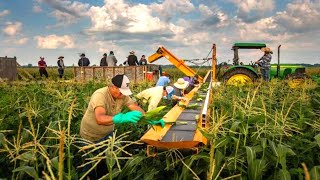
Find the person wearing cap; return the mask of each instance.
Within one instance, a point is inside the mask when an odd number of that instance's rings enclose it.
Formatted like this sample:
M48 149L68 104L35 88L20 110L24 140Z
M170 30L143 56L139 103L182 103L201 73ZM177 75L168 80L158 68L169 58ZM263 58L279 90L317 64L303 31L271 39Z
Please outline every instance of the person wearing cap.
M129 97L132 93L128 86L130 82L127 76L123 74L117 75L112 78L112 82L109 86L101 88L95 91L91 97L88 107L82 119L80 127L80 136L85 139L96 143L106 139L113 134L114 126L115 124L132 123L137 123L145 112L142 108L141 108ZM121 113L122 109L126 106L132 111L125 113Z
M156 86L167 86L170 82L170 80L165 71L164 73L163 71L162 76L160 76L156 84Z
M47 65L45 61L44 62L44 57L40 57L40 60L38 62L39 71L41 78L43 74L44 75L45 75L46 78L48 78L48 74L46 70Z
M106 60L107 60L107 63L109 67L113 67L116 66L117 62L118 62L115 56L113 51L110 51L109 55Z
M101 57L100 66L108 66L107 59L107 55L108 54L104 53L102 59Z
M57 63L58 67L58 72L60 79L62 79L64 72L64 68L65 68L63 59L65 58L63 56L59 56L58 59Z
M137 59L137 56L136 56L134 51L129 52L130 55L128 57L128 58L127 62L129 66L135 66L139 65L139 63Z
M179 78L174 84L174 92L171 98L172 98L172 104L173 106L177 104L178 102L182 100L186 100L184 96L184 90L189 86L189 82L184 80L183 78Z
M90 61L87 57L86 58L84 53L83 52L80 56L80 58L78 62L78 65L81 66L89 66L90 65Z
M273 53L271 49L269 47L265 47L260 49L262 50L260 51L264 52L264 55L257 61L256 62L260 67L261 73L263 80L268 81L270 80L270 72L271 66L270 61L271 63L272 56L271 54Z
M163 86L155 86L157 87L152 87L144 90L136 95L137 98L143 100L143 103L148 103L148 111L149 111L157 107L160 102L162 98L170 100L173 93L174 88L170 86L165 87Z
M147 60L145 59L145 55L142 55L142 56L139 62L139 65L147 65Z
M199 77L197 74L193 76L187 76L183 78L185 81L189 82L189 86L185 89L185 93L189 93L193 88L199 84L198 77Z

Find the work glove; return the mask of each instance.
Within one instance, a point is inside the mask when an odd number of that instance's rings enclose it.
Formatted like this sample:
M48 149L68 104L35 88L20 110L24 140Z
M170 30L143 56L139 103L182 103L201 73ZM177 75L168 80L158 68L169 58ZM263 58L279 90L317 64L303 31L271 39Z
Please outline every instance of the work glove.
M131 123L137 123L142 117L142 113L139 111L130 111L126 113L119 113L115 115L112 119L114 124Z
M165 121L162 119L158 120L152 120L146 121L149 123L147 124L154 125L160 125L163 129L165 125Z

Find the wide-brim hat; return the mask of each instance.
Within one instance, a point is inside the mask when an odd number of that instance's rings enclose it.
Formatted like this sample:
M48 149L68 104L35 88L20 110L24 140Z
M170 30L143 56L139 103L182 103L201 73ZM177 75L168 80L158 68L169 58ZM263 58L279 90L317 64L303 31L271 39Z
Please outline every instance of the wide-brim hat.
M260 51L268 53L273 53L273 51L268 47L264 47L260 49L262 50Z
M65 57L63 56L59 56L58 59L63 59Z
M128 52L131 54L135 54L135 52L133 51Z
M174 86L179 89L184 89L188 87L189 86L189 82L185 81L183 78L179 78L177 81L177 82L174 83Z

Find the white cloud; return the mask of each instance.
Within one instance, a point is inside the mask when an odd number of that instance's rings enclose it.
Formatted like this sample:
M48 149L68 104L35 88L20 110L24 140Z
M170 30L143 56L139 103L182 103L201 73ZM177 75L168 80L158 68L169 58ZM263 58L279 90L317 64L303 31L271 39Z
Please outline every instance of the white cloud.
M22 23L20 22L7 22L3 30L3 31L6 35L13 36L19 34L22 29Z
M57 24L53 25L46 26L48 27L46 28L58 27L64 26L76 23L80 18L77 17L69 14L68 13L56 10L52 12L49 15L56 18L57 20Z
M201 14L205 16L209 16L213 15L213 13L211 9L207 6L203 4L200 4L199 6L199 10Z
M90 6L88 3L84 3L76 1L64 0L37 0L38 3L45 3L49 5L54 9L53 11L49 13L50 16L56 18L57 22L55 25L51 25L47 26L47 28L51 28L64 26L76 23L82 18L80 17L84 17L88 15L88 10Z
M10 11L8 10L4 10L0 12L0 17L3 17L8 15L9 13L10 15Z
M56 49L60 48L64 49L73 48L75 47L74 39L71 36L67 35L62 36L58 36L54 34L46 36L43 37L41 36L35 36L34 38L37 42L37 47L41 49Z
M309 31L319 31L320 29L320 2L314 1L315 2L306 0L304 3L299 2L291 3L288 4L285 11L280 12L279 11L275 17L276 21L279 25L280 26L284 28L284 31L294 32L299 33L303 33Z
M33 12L37 13L41 13L43 11L40 5L36 4L34 5L32 11L33 9Z
M15 41L15 44L19 45L23 45L27 43L29 39L25 37L20 39L19 39Z
M88 31L99 31L110 32L115 31L119 32L136 33L150 32L164 30L168 29L170 25L166 23L161 21L158 17L153 17L151 9L146 5L141 4L135 5L130 6L122 0L106 0L105 3L107 4L102 7L96 7L94 6L90 8L88 15L91 18L92 26Z
M263 18L266 12L271 12L275 7L275 5L274 0L228 0L231 1L236 7L237 5L238 9L237 18L245 22L254 22L260 19L261 18Z
M274 1L272 0L232 0L233 3L239 7L240 11L247 13L254 10L262 12L270 11L274 9Z
M154 12L157 12L159 17L162 17L166 20L164 21L168 21L177 14L180 13L184 14L192 12L195 8L191 1L189 0L166 0L161 3L162 4L155 3L151 4L150 7Z

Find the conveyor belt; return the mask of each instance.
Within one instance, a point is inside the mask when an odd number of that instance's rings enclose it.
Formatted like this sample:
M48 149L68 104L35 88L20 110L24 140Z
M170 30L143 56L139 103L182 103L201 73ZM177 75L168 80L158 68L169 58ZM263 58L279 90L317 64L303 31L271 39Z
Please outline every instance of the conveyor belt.
M195 132L197 128L197 124L196 117L197 115L201 114L202 108L204 101L196 102L195 100L191 100L188 104L192 104L196 103L200 106L196 109L185 109L180 115L177 119L176 124L175 126L174 124L162 139L161 142L171 142L188 141L192 141L194 137ZM179 122L184 122L188 124L179 124ZM206 94L200 93L200 95L204 95Z

